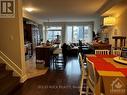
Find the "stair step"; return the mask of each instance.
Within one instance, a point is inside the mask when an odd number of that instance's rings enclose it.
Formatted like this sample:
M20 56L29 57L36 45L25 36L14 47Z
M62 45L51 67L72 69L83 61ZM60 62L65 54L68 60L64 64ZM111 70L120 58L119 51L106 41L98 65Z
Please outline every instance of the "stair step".
M20 78L18 77L8 77L6 78L3 80L4 79L0 80L0 86L1 84L0 89L0 95L7 95L13 91L20 83Z
M2 71L6 69L5 66L6 68L6 64L0 63L0 71Z
M13 71L11 70L6 70L6 64L2 63L0 63L0 86L1 84L0 89L0 95L8 95L14 91L15 89L16 91L16 89L20 84L20 78L18 77L13 77L12 73L13 75Z
M9 70L5 70L7 71L0 72L0 80L6 78L7 77L11 77L13 72L14 71Z

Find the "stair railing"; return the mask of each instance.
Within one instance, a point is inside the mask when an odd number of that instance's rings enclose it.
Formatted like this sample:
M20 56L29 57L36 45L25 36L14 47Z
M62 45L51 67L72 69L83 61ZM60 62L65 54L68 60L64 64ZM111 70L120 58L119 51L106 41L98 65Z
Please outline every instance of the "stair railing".
M19 68L8 56L1 51L0 52L0 59L4 62L5 62L6 65L10 67L13 71L21 77L22 77L22 69Z

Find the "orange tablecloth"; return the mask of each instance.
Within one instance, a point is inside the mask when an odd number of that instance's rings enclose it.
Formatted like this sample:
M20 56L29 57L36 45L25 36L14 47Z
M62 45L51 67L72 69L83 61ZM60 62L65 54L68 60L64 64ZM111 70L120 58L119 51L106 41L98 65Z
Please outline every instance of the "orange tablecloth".
M87 57L90 61L94 63L95 69L98 71L119 71L125 75L126 76L127 76L127 65L125 65L126 68L121 68L117 67L113 64L110 63L112 62L108 62L104 59L108 58L107 59L109 58L112 59L117 56L111 55L96 55L94 56L89 56ZM115 63L118 64L120 63ZM121 63L121 65L122 65L122 64Z
M114 61L113 62L113 58L116 56L112 55L86 55L87 59L94 64L95 69L98 74L96 75L99 75L98 82L96 85L95 92L96 95L100 95L100 91L101 92L103 87L101 87L103 84L104 88L105 92L104 90L105 95L127 95L127 65L120 64ZM116 81L116 85L115 83ZM114 85L116 86L113 86Z

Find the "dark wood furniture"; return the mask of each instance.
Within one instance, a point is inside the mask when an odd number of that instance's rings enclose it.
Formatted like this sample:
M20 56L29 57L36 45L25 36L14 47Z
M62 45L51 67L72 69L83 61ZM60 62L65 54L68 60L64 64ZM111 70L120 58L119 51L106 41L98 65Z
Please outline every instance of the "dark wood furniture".
M32 52L31 53L30 57L31 56L33 55L33 51L32 40L32 26L30 24L26 24L24 21L24 42L26 43L24 43L26 47L26 51L27 49L26 54L27 55L29 55L28 52ZM28 47L28 44L31 43L31 46ZM27 48L31 48L31 50L29 49Z
M103 50L101 49L106 49L111 50L111 45L109 44L101 44L97 43L99 44L93 44L93 48L96 50L97 49L101 50L99 49Z
M33 55L33 51L34 51L36 46L40 44L40 32L38 31L40 31L38 26L31 23L32 24L27 23L27 22L25 19L23 23L24 27L24 41L25 51L26 49L25 55L31 57Z
M37 46L36 49L36 60L40 60L40 62L37 62L37 64L42 64L41 61L41 60L44 60L45 66L46 67L50 67L50 61L52 57L53 51L58 47L50 46Z
M122 46L126 46L125 45L126 40L125 42L126 38L127 37L121 36L113 36L115 37L111 37L115 40L115 45L114 49L118 49L124 47ZM120 46L118 48L117 42L118 44L118 40L120 40Z

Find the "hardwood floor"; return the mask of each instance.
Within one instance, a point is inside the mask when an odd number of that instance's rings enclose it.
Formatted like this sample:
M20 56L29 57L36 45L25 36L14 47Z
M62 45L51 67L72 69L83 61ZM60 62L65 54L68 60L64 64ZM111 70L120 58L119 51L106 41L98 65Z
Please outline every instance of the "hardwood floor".
M80 73L80 69L77 57L71 57L67 62L66 66L64 70L56 70L50 69L45 75L41 76L31 79L27 80L20 89L19 89L12 95L79 95L79 89Z

